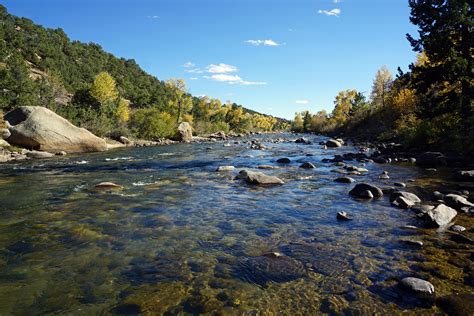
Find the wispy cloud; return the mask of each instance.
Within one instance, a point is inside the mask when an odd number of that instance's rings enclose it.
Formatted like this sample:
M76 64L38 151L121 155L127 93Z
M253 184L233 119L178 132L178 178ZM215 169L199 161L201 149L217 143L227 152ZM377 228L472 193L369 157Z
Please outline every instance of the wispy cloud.
M324 14L328 16L332 16L339 17L340 13L341 15L341 10L338 8L334 8L336 9L328 10L319 10L318 13L320 14Z
M306 99L302 99L300 100L296 100L295 103L298 104L309 104L310 102L311 101Z
M264 82L256 82L243 80L240 76L236 75L232 75L224 74L220 73L222 74L216 74L209 76L203 76L206 78L210 79L214 81L223 82L230 84L247 85L265 85L268 83Z
M200 74L205 72L202 69L198 68L188 68L184 70L185 72L189 73Z
M186 63L182 65L182 67L187 68L194 68L195 66L195 64L189 61L187 62Z
M333 3L336 4L340 3L343 1L341 0L333 0Z
M271 39L268 39L264 40L247 40L244 42L255 46L262 46L260 45L267 46L280 46L284 44L277 43L277 42Z
M219 74L226 73L237 72L238 70L238 68L232 65L224 64L225 63L222 63L218 64L211 64L206 67L207 72L212 73L221 73Z
M193 80L198 80L198 77L191 77L188 79Z
M160 17L157 15L148 15L147 18L150 19L157 19Z

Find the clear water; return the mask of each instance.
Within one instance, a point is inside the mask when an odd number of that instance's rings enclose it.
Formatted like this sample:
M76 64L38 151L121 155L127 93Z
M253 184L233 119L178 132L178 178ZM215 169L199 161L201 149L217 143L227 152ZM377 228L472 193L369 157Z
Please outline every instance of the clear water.
M200 313L313 315L325 313L357 315L379 313L431 314L439 311L436 306L422 301L408 299L394 286L401 277L416 276L432 281L439 295L473 292L469 281L472 247L449 242L446 234L424 229L406 230L402 226L419 224L411 211L391 208L387 198L369 202L356 201L347 194L352 185L332 182L339 175L330 171L336 167L320 161L333 155L357 150L352 147L322 151L315 136L313 145L263 142L270 149L263 151L249 150L247 144L181 144L159 147L116 150L102 153L0 165L0 315L69 314L196 314ZM425 172L411 166L367 164L368 174L354 177L359 181L367 181L383 185L412 178L418 180L410 185L423 195L423 186L433 182ZM281 177L286 183L275 187L249 186L234 178L240 168L254 168L259 165L277 165L274 160L289 156L293 162L278 169L260 171ZM93 187L104 180L124 186L123 190L97 191ZM423 240L425 246L420 250L400 242L400 238ZM337 222L336 213L343 209L355 219L349 222ZM219 165L235 165L234 172L214 172ZM304 161L313 162L317 168L308 171L297 167ZM377 178L383 169L389 171L391 179L383 182ZM459 221L472 226L472 219L459 215ZM264 255L272 252L284 253L284 259Z

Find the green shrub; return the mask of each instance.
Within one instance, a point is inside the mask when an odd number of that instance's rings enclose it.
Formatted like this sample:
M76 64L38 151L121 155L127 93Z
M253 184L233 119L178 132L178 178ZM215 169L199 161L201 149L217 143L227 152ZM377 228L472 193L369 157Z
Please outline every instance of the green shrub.
M175 120L168 112L161 112L157 109L152 108L150 109L140 109L133 112L129 124L132 131L136 137L151 140L155 140L161 138L169 138L175 135L177 125Z

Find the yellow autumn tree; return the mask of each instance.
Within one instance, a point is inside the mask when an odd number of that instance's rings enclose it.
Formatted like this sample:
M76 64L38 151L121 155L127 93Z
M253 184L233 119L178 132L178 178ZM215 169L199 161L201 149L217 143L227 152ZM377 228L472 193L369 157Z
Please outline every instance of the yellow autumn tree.
M89 91L90 95L103 107L108 106L117 100L118 96L118 92L114 78L106 71L100 73L96 76L92 85Z
M405 89L402 89L397 93L393 99L393 106L396 111L401 114L405 114L412 113L415 109L417 103L417 99L415 90L411 89L403 88Z
M115 114L119 121L119 122L124 123L128 122L130 118L130 101L122 98L120 98L117 108L115 110Z

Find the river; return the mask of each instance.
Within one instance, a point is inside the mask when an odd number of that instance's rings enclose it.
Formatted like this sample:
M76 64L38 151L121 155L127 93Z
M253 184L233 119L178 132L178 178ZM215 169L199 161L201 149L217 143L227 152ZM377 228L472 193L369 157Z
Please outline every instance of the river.
M396 283L403 277L415 276L428 280L434 285L438 296L472 292L472 252L472 246L453 244L445 233L430 229L405 229L405 225L421 226L413 211L393 208L386 197L378 200L358 201L347 195L353 184L336 183L333 163L321 163L323 158L358 150L349 146L324 150L317 144L323 137L311 136L312 145L267 141L283 135L260 135L267 150L253 150L244 142L225 147L222 142L202 144L179 144L157 147L121 149L106 152L0 165L0 315L73 314L196 314L200 313L243 314L315 315L324 313L356 315L375 314L432 314L440 311L436 305L424 300L414 299L397 288ZM366 163L369 172L353 178L382 186L410 179L407 190L423 194L423 189L439 181L428 172L412 165ZM251 186L234 179L241 168L255 168L259 165L272 165L280 168L260 171L283 179L286 184L270 187ZM123 190L100 191L93 188L106 180L123 186ZM424 241L422 249L399 241L404 237ZM337 211L346 211L354 220L345 222L336 221ZM236 166L233 172L215 172L216 168L223 165ZM298 166L305 161L314 163L316 169L303 169ZM280 157L288 157L293 161L285 166L275 162ZM460 214L457 219L472 226L472 219ZM390 174L390 180L380 180L379 175L385 170Z

